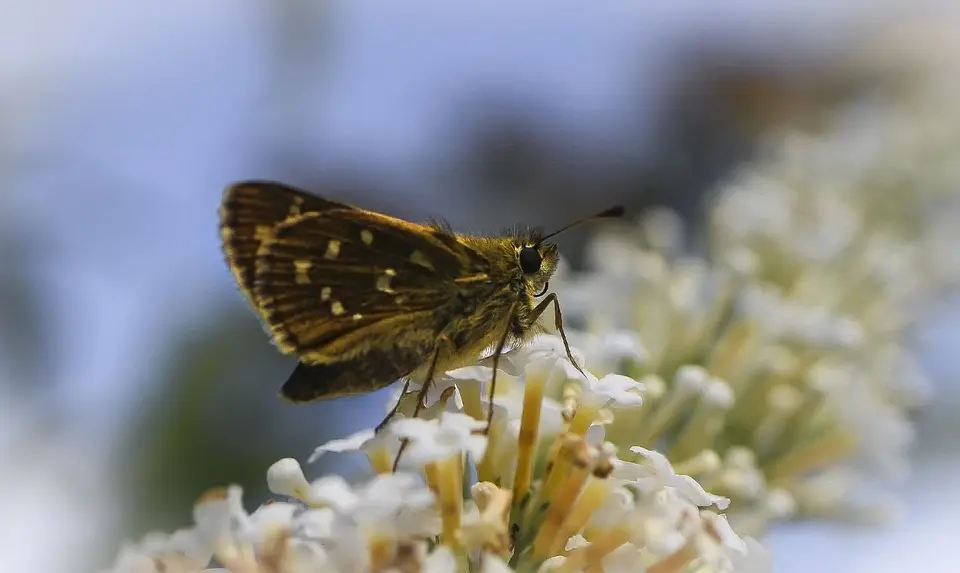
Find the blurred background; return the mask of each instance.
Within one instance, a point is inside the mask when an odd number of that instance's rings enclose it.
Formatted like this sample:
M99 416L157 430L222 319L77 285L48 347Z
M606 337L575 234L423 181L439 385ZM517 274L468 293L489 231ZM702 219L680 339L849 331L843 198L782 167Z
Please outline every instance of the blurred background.
M907 21L923 32L945 16L915 2L802 0L556 3L463 0L455 3L310 0L229 0L145 2L40 0L6 7L0 32L0 348L0 570L88 571L108 563L121 540L188 524L192 500L208 487L234 482L245 486L250 504L265 498L264 468L282 456L306 457L315 445L379 421L383 394L306 407L284 405L275 394L293 364L276 352L237 291L218 248L217 209L223 187L240 178L275 178L361 206L416 220L440 215L462 231L488 231L522 222L552 227L618 202L635 212L650 204L674 207L697 229L703 196L756 154L758 138L786 127L816 132L837 105L909 87L912 43L891 44L888 33ZM956 408L960 406L959 363L952 348L960 339L960 304L947 300L914 341L936 383L937 401L920 419L916 474L904 487L906 518L878 530L817 523L782 526L770 538L777 571L890 571L938 565L951 530L943 500L959 494ZM560 242L575 267L586 233L572 233Z

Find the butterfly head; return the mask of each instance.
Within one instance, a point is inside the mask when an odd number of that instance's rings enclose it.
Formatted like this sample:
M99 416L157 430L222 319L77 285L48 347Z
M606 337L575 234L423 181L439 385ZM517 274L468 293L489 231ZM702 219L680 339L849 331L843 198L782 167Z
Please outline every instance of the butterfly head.
M546 290L547 283L556 271L559 261L559 255L557 245L543 241L542 236L532 235L524 238L516 244L515 248L517 265L522 274L528 290L537 293Z
M556 271L559 261L559 255L557 245L547 240L569 229L585 222L622 216L624 211L621 206L615 206L592 216L581 219L563 227L556 231L545 235L539 232L532 232L523 237L516 246L516 259L528 289L538 296L546 293L549 280Z

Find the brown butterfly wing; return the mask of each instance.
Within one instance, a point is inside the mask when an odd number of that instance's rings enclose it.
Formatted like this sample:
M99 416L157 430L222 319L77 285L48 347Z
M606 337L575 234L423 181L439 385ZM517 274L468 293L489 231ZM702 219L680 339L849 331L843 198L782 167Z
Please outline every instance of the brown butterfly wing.
M259 249L254 289L262 318L273 333L276 344L284 352L297 355L302 363L284 388L284 395L293 400L358 392L385 385L412 372L428 360L435 347L437 336L456 314L464 312L466 300L456 279L471 275L483 275L488 263L450 234L438 228L418 225L364 210L333 210L320 213L306 213L281 223Z
M308 212L321 212L333 209L351 209L348 205L324 199L287 185L268 181L243 181L230 186L224 191L220 212L220 233L225 257L241 291L256 309L257 304L253 287L255 278L257 252L265 239L271 234L275 226L288 218Z
M281 391L287 399L298 402L369 391L389 384L415 370L427 360L436 342L436 335L456 312L464 312L456 280L465 274L483 275L487 262L446 229L419 225L357 209L273 181L246 181L226 189L221 210L221 234L228 263L242 291L273 333L279 349L298 356L300 362ZM336 256L327 256L330 241L337 241Z

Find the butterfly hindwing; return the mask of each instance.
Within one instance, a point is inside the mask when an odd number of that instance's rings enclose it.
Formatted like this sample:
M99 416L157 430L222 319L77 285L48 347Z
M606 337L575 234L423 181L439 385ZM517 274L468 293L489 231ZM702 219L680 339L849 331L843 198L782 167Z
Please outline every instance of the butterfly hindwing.
M281 389L281 395L286 399L295 403L309 402L317 400L364 393L380 389L408 375L424 361L424 352L416 350L401 350L397 349L387 352L377 349L372 349L360 357L327 364L308 364L300 361Z

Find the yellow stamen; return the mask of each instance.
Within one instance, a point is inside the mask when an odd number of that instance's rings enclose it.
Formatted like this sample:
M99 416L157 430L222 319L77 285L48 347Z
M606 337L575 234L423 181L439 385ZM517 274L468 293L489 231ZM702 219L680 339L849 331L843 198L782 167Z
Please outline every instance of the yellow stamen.
M481 390L479 385L475 384L464 384L458 387L463 404L463 409L464 413L479 421L485 421L486 417L484 413L481 398Z
M835 464L852 455L856 448L857 442L856 437L840 428L835 428L817 439L799 446L775 462L767 472L773 482L784 480Z
M612 530L608 530L591 541L590 545L571 551L560 570L561 573L573 573L581 571L585 568L600 564L605 556L609 554L625 543L630 541L630 531L623 526Z
M582 395L582 389L578 383L570 382L563 386L562 393L562 401L565 418L568 413L574 413Z
M583 437L599 413L598 408L594 407L589 407L579 406L574 416L569 425L568 432Z
M751 322L744 321L736 323L727 330L716 344L706 366L707 370L717 377L727 380L748 380L749 378L742 375L744 369L750 366L750 361L744 358L755 350L757 338L757 327Z
M513 488L513 498L517 503L521 503L529 491L533 468L535 450L538 438L545 377L539 373L528 378L524 394L521 422L518 439L518 456Z
M644 417L634 436L634 444L650 444L655 443L665 429L677 421L679 413L696 394L685 392L672 388L665 398L657 403L655 408Z
M434 464L436 471L436 478L438 489L437 494L442 523L442 540L444 544L456 549L460 546L459 534L462 522L463 509L462 474L462 456L459 454Z
M568 431L565 435L558 436L559 448L555 442L551 452L549 469L539 497L541 502L547 499L552 499L553 493L559 482L566 474L569 469L569 463L575 450L570 450L568 446L575 448L583 439L590 426L598 414L598 409L593 407L582 407L577 410L569 425Z
M696 452L701 451L714 442L719 433L723 430L726 411L720 408L707 406L702 403L693 413L683 429L675 439L667 454L670 459L686 459L692 457Z
M424 468L424 478L428 488L436 494L439 491L440 483L438 463L429 463Z
M290 531L285 527L279 526L275 526L264 533L261 554L261 568L265 571L283 571L292 570L289 549Z
M241 572L259 570L258 559L253 544L249 542L239 543L223 538L214 543L213 552L215 558L226 566L231 568L231 570Z
M227 499L227 488L223 487L215 487L207 490L199 496L194 505L194 507L198 507L207 503L220 502Z
M675 473L679 475L688 475L696 478L697 476L718 471L722 467L722 462L718 454L714 450L706 449L696 455L677 463L673 464Z
M393 456L386 447L378 447L370 450L367 453L371 466L376 473L380 475L390 473L392 473L393 463L394 461Z
M652 565L647 568L647 573L677 573L684 570L688 563L696 557L696 548L693 542L691 541L672 554L657 563Z
M805 396L800 390L790 385L781 383L770 388L765 400L767 408L763 416L756 425L753 434L753 445L755 450L761 454L773 451L783 434L792 415L803 405Z
M555 545L562 526L566 519L586 480L590 477L596 462L596 450L581 440L578 444L576 454L570 462L571 470L569 474L560 484L557 488L557 493L549 497L551 502L546 515L533 544L533 554L540 559L545 559L551 556L550 551Z
M552 556L561 554L565 548L568 539L582 530L591 516L606 500L610 490L610 484L605 480L591 479L584 488L561 527L549 552Z
M542 503L547 500L553 499L553 494L561 480L566 476L573 453L579 445L583 442L582 438L569 434L560 434L551 448L551 456L544 482L538 493L538 501Z
M497 470L497 454L500 449L500 443L502 439L503 433L495 421L488 434L487 447L483 458L479 463L477 467L478 477L479 481L497 482L499 476Z
M369 550L371 570L376 571L384 570L392 564L395 558L396 552L396 543L394 538L381 535L371 535L368 540L368 550Z
M512 496L510 491L498 487L494 484L486 482L474 484L472 494L480 513L480 521L481 525L479 547L468 547L467 550L478 549L493 552L505 558L509 557L511 543L509 535L508 523Z

